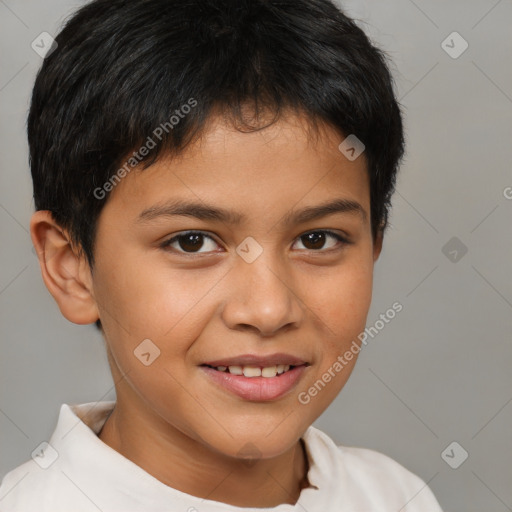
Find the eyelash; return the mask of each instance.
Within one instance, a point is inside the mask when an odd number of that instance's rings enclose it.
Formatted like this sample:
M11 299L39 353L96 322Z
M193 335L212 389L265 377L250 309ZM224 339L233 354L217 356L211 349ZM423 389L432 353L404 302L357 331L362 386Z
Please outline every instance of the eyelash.
M213 237L202 231L191 230L192 231L183 232L167 240L160 244L160 248L167 250L169 246L181 238L191 234L202 235L217 243ZM297 241L304 236L314 233L321 233L333 237L343 245L339 249L343 248L343 246L349 245L352 243L344 237L336 233L329 230L314 230L302 234L297 237ZM203 254L208 254L208 251L204 253L194 252L188 252L176 250L173 249L173 252L190 257L192 257ZM315 253L329 252L336 249L332 248L327 250L319 249L318 250L312 249L308 250Z

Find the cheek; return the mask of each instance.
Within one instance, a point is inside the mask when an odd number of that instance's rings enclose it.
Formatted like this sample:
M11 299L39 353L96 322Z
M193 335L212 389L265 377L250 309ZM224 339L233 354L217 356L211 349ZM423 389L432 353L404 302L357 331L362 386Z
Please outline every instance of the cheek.
M373 278L373 265L365 260L353 258L353 261L348 261L344 264L339 266L336 271L330 271L329 275L321 279L321 285L317 282L317 286L311 287L312 293L308 293L309 299L314 305L315 309L318 313L318 317L323 321L325 328L329 334L328 338L339 350L348 343L364 329L369 308L371 303Z
M187 338L183 330L196 331L199 327L198 313L201 309L203 299L219 279L217 272L204 273L180 269L172 269L170 265L152 263L134 258L132 262L127 258L109 269L99 273L96 278L99 284L96 296L105 318L105 332L108 327L128 333L133 340L149 338L161 340L174 337L177 331L180 339Z
M317 325L316 335L319 339L319 348L316 354L316 370L305 384L299 396L299 402L314 411L315 418L330 405L348 380L355 366L359 352L358 348L360 344L357 336L364 330L372 296L372 261L354 259L353 262L340 266L337 272L316 281L323 286L309 287L317 293L308 293L309 304L314 305Z
M99 308L105 335L116 366L122 374L128 374L126 380L154 407L158 409L173 395L176 409L196 414L191 397L183 391L183 383L188 381L187 364L193 362L196 354L192 348L210 320L213 310L210 293L224 273L203 273L200 277L197 272L172 269L165 265L128 265L126 261L107 272L98 273L100 302L107 304L107 308Z
M188 378L186 363L190 348L199 336L208 320L205 297L218 280L213 277L200 278L192 272L170 270L164 266L157 269L157 265L140 266L123 261L109 269L97 272L97 297L105 335L116 366L133 389L156 410L162 409L169 400L169 396L173 396L173 408L187 415L198 414L190 392L182 387ZM179 415L172 421L179 424Z

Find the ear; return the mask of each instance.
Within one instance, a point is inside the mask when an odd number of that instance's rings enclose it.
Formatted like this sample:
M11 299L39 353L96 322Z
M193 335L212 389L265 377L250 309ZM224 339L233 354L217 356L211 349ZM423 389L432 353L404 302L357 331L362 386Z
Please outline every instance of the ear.
M374 262L378 259L381 253L383 244L383 238L384 234L382 229L379 229L375 238L375 240L373 246L373 256Z
M85 257L77 255L78 251L73 249L68 233L54 221L50 211L40 210L32 215L30 223L30 232L32 241L38 255L43 281L58 305L61 312L66 319L77 324L89 324L95 322L100 316L94 299L91 272Z

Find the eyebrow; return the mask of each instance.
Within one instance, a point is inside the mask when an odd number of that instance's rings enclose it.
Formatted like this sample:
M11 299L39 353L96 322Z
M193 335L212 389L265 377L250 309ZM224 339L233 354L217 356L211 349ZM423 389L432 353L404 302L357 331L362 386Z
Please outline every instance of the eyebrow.
M137 218L136 223L146 223L160 217L184 216L196 218L202 220L218 221L227 224L238 225L246 219L244 215L237 212L212 205L204 203L198 203L179 200L171 200L161 204L157 204L142 211ZM284 216L281 223L285 225L306 223L310 221L319 219L328 215L343 213L352 214L359 214L364 224L367 219L367 213L361 204L353 200L342 198L338 198L316 206L310 206L298 211L291 211Z

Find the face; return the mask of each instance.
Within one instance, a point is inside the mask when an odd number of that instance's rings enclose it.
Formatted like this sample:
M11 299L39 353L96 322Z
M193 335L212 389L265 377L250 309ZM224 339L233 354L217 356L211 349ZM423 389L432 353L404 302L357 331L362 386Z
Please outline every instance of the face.
M356 357L346 361L341 371L333 371L333 365L352 346L364 329L371 298L373 265L380 249L371 236L369 182L364 154L351 162L337 149L343 138L325 124L317 137L308 136L304 119L291 116L259 132L241 133L218 120L177 159L164 158L144 171L132 171L115 187L98 221L92 288L110 353L114 380L124 374L123 386L117 386L117 402L151 419L159 428L176 430L209 448L229 456L240 456L250 445L263 458L276 456L290 448L334 399L351 373ZM262 367L265 376L256 376Z

